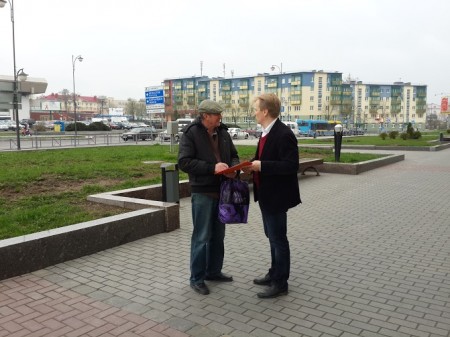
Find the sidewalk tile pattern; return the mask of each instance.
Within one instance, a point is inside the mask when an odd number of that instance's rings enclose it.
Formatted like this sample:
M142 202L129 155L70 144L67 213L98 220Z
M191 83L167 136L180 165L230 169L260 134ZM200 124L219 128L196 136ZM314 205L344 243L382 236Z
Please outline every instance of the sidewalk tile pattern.
M252 204L248 224L227 225L224 272L234 275L234 283L208 283L212 294L205 296L197 295L189 287L189 252L191 228L190 199L182 199L180 204L181 228L177 231L157 235L18 277L0 281L0 336L108 336L283 337L300 336L323 337L329 336L348 337L352 336L435 337L450 336L450 210L449 203L450 161L449 150L439 152L407 153L404 161L355 176L323 174L319 177L309 175L299 180L303 204L288 212L288 234L291 247L292 260L289 295L262 301L255 294L263 288L252 283L253 278L263 276L269 267L269 247L262 230L258 204Z

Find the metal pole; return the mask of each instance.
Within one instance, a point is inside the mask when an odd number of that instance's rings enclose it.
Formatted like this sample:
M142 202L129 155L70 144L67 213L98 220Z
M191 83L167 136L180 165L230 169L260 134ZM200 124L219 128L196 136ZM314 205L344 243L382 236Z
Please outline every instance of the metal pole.
M76 107L77 109L76 102L76 98L75 79L75 64L78 59L79 63L83 61L83 57L80 55L79 55L74 58L73 54L72 56L73 76L73 93L74 113L74 121L75 125L74 129L75 133L75 147L77 144L77 114Z
M73 75L73 96L74 114L74 120L75 126L74 124L75 138L75 147L77 144L77 121L76 102L75 83L75 63L77 58L74 59L74 57L72 54Z
M13 97L13 109L14 117L16 121L16 130L17 146L18 151L21 149L20 140L20 131L18 101L18 79L16 67L15 43L15 35L14 12L14 0L9 1L10 7L11 18L12 26L12 31L13 53L13 60L14 74Z

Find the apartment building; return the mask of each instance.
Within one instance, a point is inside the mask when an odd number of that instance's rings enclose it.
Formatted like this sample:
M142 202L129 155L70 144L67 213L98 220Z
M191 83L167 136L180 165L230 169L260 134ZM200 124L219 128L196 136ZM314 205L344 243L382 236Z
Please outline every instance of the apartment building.
M352 95L352 108L351 121L357 125L363 125L366 129L370 130L382 128L387 131L403 129L408 123L412 123L417 129L425 129L427 104L426 103L427 89L426 85L414 85L408 82L395 82L392 84L385 84L363 83L359 81L350 83Z
M351 81L347 83L342 82L342 72L326 72L322 70L313 70L297 72L285 72L277 74L262 73L252 76L225 78L227 77L210 78L206 76L168 79L164 80L164 88L166 119L173 120L179 117L192 117L196 115L198 104L205 99L211 99L220 103L225 109L223 119L225 123L246 124L254 121L251 111L252 100L262 93L275 93L281 100L281 119L287 121L294 121L298 119L311 119L339 121L349 127L362 127L369 130L395 130L410 122L420 129L425 128L426 114L426 86L400 82L396 82L392 84L376 84Z

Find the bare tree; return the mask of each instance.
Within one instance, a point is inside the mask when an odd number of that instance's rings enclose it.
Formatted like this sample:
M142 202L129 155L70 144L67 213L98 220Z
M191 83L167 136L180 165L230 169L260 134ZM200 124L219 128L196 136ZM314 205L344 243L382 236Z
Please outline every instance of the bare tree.
M68 114L68 104L69 100L72 100L72 97L69 90L67 89L62 89L62 91L60 93L62 97L62 100L64 104L64 109Z
M133 116L133 120L136 120L137 114L137 103L135 99L129 98L125 108L126 114L126 115L130 115Z

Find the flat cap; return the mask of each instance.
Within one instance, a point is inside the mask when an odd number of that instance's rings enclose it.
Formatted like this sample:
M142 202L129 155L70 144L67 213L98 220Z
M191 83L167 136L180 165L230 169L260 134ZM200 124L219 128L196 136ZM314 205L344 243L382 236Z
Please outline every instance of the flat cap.
M201 113L219 114L223 112L223 108L216 102L211 100L203 100L198 107L198 112Z

